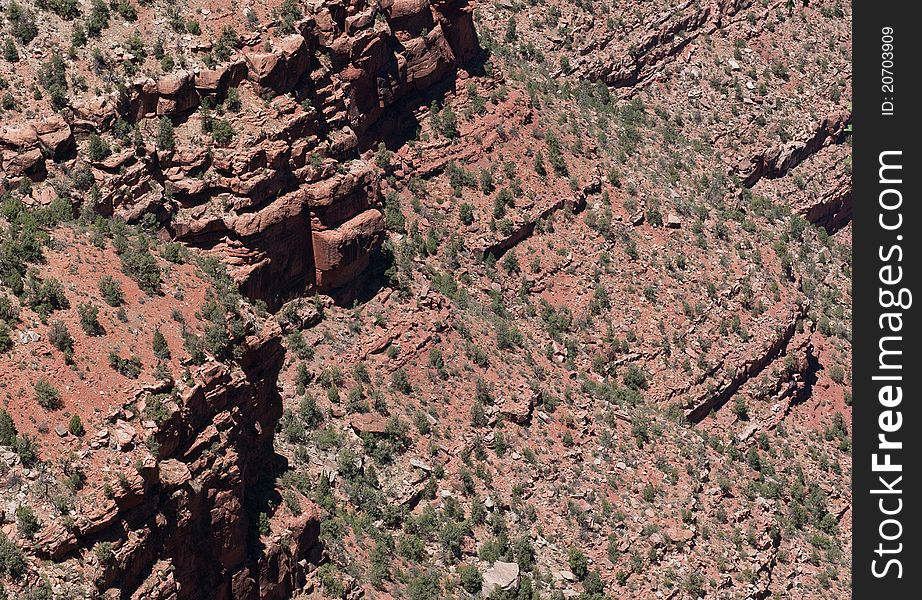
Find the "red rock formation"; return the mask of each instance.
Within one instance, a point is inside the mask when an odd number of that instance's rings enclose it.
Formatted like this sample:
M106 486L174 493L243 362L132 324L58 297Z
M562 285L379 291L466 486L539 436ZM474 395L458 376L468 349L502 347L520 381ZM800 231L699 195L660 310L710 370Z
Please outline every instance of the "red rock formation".
M179 70L155 79L136 80L121 97L81 103L70 112L71 125L82 134L106 131L118 116L152 130L145 121L163 117L175 119L178 127L200 106L203 96L219 102L231 86L251 86L246 115L232 125L240 132L231 146L208 148L185 142L180 152L148 147L111 156L95 163L101 211L131 221L153 212L169 234L182 242L210 250L226 262L247 296L264 300L274 307L293 295L344 288L366 268L383 237L384 221L379 209L378 186L369 164L355 160L344 174L334 164L357 156L359 150L377 145L380 133L370 132L381 122L390 126L400 119L385 114L402 110L400 102L451 82L455 70L479 51L467 0L398 0L389 2L325 3L297 24L295 33L273 41L269 51L255 41L229 63L196 73ZM58 117L53 128L27 124L5 128L0 140L5 171L38 179L45 177L43 149L57 161L74 147L70 126ZM267 96L274 96L267 113L260 105Z
M774 146L751 158L749 165L745 165L740 169L743 177L743 184L747 187L753 187L762 177L775 178L783 176L811 155L828 145L842 142L849 134L848 127L851 123L851 113L843 111L839 113L825 117L815 129L796 140Z
M0 165L6 176L15 178L26 176L33 180L43 180L46 175L46 156L57 162L72 157L76 148L71 128L65 120L56 115L52 115L32 122L10 124L0 129Z
M274 383L284 358L279 327L273 322L266 322L260 331L247 338L238 365L212 363L202 368L176 402L166 401L171 414L153 430L158 461L149 457L108 502L84 508L72 531L59 536L49 527L40 549L49 557L60 559L80 547L111 539L121 539L113 561L104 568L97 582L98 589L117 588L123 597L142 598L284 598L304 580L303 564L299 564L316 542L319 529L317 513L308 500L300 499L304 509L296 519L275 515L286 520L287 533L280 537L269 536L270 543L258 552L254 543L259 483L270 470L274 427L281 414L281 401ZM134 444L135 426L121 421L115 427L123 426L128 445Z

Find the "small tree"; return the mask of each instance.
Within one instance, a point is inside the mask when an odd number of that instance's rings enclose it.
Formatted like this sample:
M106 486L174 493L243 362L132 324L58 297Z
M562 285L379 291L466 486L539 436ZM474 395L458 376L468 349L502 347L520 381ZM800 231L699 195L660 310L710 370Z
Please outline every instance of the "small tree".
M75 414L71 418L68 425L68 431L76 437L82 437L85 433L85 429L81 419L79 415Z
M405 394L408 394L413 390L407 374L405 370L400 367L391 374L391 384L393 388Z
M133 379L137 379L142 371L142 364L140 358L134 355L128 358L122 358L117 351L114 349L110 351L109 358L110 367L123 376Z
M6 38L4 45L4 59L8 62L14 63L19 61L20 57L16 46L12 39Z
M10 23L10 31L23 45L27 44L33 40L38 34L38 28L35 21L35 17L33 12L12 0L7 7L6 12L6 16Z
M473 207L470 203L462 203L459 207L459 215L461 222L465 225L470 225L474 222Z
M105 332L98 319L98 308L92 304L86 303L82 303L77 305L77 310L80 317L81 326L86 334L92 336L99 336L104 334Z
M152 343L154 355L161 360L168 360L172 357L165 337L158 328L153 335L153 343Z
M171 120L168 117L162 116L159 122L157 138L157 147L163 150L173 150L175 147L175 140L174 127Z
M88 154L90 161L97 162L107 159L111 154L111 148L107 142L95 133L90 135L88 146Z
M5 353L12 349L13 345L14 345L9 326L4 321L0 321L0 354Z
M0 410L0 446L12 447L16 444L17 436L17 432L14 421L9 413L1 407Z
M604 590L604 584L598 571L590 571L583 582L584 589L586 593L595 595L596 594L602 594Z
M115 4L115 8L119 15L127 22L133 22L137 20L137 12L134 6L127 0L118 0ZM142 4L145 2L142 0Z
M460 566L458 570L462 587L470 594L476 594L480 592L482 588L482 578L476 565L465 564Z
M100 542L94 549L94 551L100 564L107 565L111 563L114 558L114 551L110 542Z
M238 88L230 88L227 93L224 103L225 107L230 111L235 113L241 111L242 104L239 93Z
M648 385L646 375L642 369L635 365L630 364L623 378L625 385L636 390L643 389L647 389Z
M747 463L752 469L757 471L761 471L762 467L762 462L757 448L754 445L749 447L746 454L746 459Z
M568 551L568 563L571 571L580 581L584 580L588 574L588 559L577 547L570 547Z
M732 408L733 412L739 420L744 421L749 419L748 408L746 400L741 396L735 396Z
M74 340L67 327L63 322L55 320L50 326L48 332L48 338L50 343L58 350L66 354L72 353Z
M46 379L40 378L34 385L34 391L35 397L40 406L48 410L55 410L60 408L64 405L61 400L59 391Z
M119 282L110 275L106 275L99 280L98 286L103 298L107 304L113 307L121 306L124 302L124 295Z
M213 125L212 130L212 134L215 142L221 145L224 145L230 142L235 136L235 131L230 123L224 120L216 120Z
M17 528L20 534L27 539L31 539L38 531L41 527L37 517L32 509L25 505L21 505L15 509L15 515L17 524Z
M25 571L26 567L25 560L22 551L5 533L0 532L0 573L8 577L15 579L20 578Z

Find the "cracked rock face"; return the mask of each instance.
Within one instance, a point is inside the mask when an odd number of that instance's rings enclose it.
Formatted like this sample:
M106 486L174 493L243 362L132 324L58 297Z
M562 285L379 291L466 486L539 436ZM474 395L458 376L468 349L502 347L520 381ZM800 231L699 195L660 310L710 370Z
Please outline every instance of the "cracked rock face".
M120 95L81 97L60 115L5 125L0 136L5 174L14 178L46 179L48 161L61 162L74 158L77 140L108 133L116 120L151 130L165 117L175 126L177 150L141 143L132 151L93 162L93 175L100 192L98 211L131 221L153 213L165 235L207 250L226 263L246 294L276 307L292 295L340 290L348 297L350 284L365 270L384 237L377 177L368 163L358 158L359 151L376 146L397 121L401 104L452 84L457 69L476 55L478 45L467 0L439 2L319 3L292 27L297 32L269 40L268 32L252 38L226 62L209 69L179 70L154 78L135 79ZM204 148L195 140L194 130L206 117L203 107L223 102L231 88L242 100L242 108L228 120L236 133L232 142ZM336 165L345 161L348 166L342 173Z

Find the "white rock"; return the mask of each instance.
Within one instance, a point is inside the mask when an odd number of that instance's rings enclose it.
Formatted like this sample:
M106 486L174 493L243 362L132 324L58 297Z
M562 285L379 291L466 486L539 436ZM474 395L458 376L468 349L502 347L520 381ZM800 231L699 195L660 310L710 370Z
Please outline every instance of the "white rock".
M489 597L496 589L509 590L513 589L519 584L519 567L517 563L513 563L497 561L483 574L483 584L482 591L483 597Z

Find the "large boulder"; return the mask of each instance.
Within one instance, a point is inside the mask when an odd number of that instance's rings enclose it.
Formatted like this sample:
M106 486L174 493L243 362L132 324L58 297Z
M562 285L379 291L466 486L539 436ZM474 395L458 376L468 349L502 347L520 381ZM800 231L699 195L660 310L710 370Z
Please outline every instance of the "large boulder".
M65 120L59 115L52 115L39 120L34 124L39 144L55 161L65 160L74 156L76 151L76 145L71 128Z
M227 64L221 65L213 69L201 70L195 77L195 87L201 96L223 96L229 88L234 87L247 77L247 63L241 59Z
M333 230L314 232L313 237L313 249L315 262L317 287L324 291L335 289L350 283L356 276L367 268L372 252L380 245L384 235L385 223L383 214L374 208L362 213Z
M306 39L301 34L293 34L276 41L274 50L270 52L251 52L244 55L248 69L248 78L262 87L280 94L293 90L311 63L310 48Z
M515 589L519 583L519 567L517 563L496 561L493 566L484 573L483 578L482 594L484 598L488 598L494 591L499 590L507 591Z
M173 115L185 113L197 107L199 103L199 98L195 88L193 73L186 71L179 71L166 75L157 82L158 99L156 106L156 114L161 116L166 115Z
M430 5L429 0L385 0L382 4L382 8L387 16L388 21L392 30L401 41L414 37L420 36L424 30L431 30L434 25L434 20Z

